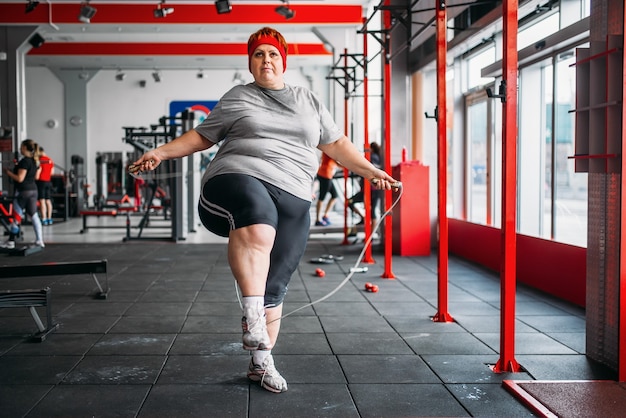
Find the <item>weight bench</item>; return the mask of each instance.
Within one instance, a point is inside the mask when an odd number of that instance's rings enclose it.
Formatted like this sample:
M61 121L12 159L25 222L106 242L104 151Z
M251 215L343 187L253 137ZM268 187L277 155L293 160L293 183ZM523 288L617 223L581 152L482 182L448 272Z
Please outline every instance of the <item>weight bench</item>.
M102 216L117 217L118 214L122 213L126 213L127 215L126 217L128 222L128 215L131 212L135 212L138 210L134 207L130 206L121 206L114 209L108 210L83 210L79 212L82 218L82 228L80 232L81 234L85 232L90 228L103 229L113 229L126 228L126 225L117 225L95 226L87 226L87 218L92 216L98 217Z
M7 308L28 307L29 310L39 330L40 331L31 336L40 342L44 341L48 334L55 331L60 326L52 321L51 306L51 291L49 287L42 289L28 289L15 291L11 290L0 291L0 308ZM46 307L46 312L47 322L45 327L34 307Z
M53 262L44 264L17 266L0 266L0 278L8 278L84 274L91 274L99 290L96 297L105 299L108 295L107 259L102 260L78 262ZM0 291L0 308L28 307L40 331L32 336L40 341L45 340L46 336L57 329L59 325L52 322L51 305L51 289L47 287L42 289L8 290ZM44 326L35 308L46 306L47 326ZM96 274L105 274L105 290L101 285Z

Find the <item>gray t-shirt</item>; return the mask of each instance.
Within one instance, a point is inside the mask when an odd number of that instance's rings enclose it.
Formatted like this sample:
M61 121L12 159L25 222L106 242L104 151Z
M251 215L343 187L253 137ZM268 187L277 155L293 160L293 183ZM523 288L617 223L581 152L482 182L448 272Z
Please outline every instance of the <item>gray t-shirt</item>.
M202 184L214 176L226 173L237 173L250 175L272 184L300 198L308 201L312 200L312 186L319 164L317 145L332 143L342 137L343 133L334 122L329 112L316 95L306 88L295 86L287 86L280 90L268 90L251 83L243 86L236 86L226 93L203 122L195 128L200 135L213 142L223 141L215 157L209 165L203 177Z

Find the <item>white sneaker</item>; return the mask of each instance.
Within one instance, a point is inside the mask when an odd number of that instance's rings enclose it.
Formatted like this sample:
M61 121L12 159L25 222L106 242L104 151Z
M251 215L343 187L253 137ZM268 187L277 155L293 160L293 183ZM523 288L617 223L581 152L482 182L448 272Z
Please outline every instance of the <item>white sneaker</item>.
M288 390L287 382L276 369L274 363L272 355L270 355L263 361L262 365L257 365L253 363L252 359L251 359L247 375L250 380L260 383L263 388L274 393L280 393Z
M271 341L267 329L265 312L261 306L261 312L248 312L248 316L242 316L242 329L243 333L242 337L243 347L246 350L267 350L271 349Z
M15 241L11 240L8 240L0 244L0 248L9 249L14 249L15 247Z
M45 246L44 242L40 240L38 240L34 242L34 245L39 247L44 248Z

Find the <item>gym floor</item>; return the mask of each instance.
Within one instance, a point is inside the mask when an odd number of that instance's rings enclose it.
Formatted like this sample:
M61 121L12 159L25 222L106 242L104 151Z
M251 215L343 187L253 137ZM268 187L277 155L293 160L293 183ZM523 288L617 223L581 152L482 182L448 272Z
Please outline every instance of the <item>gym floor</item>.
M199 228L181 243L158 240L123 240L125 229L91 229L81 234L81 219L74 219L45 228L46 249L21 258L0 254L0 266L108 259L108 275L96 275L103 284L107 280L110 291L106 299L93 298L97 288L90 274L0 280L0 289L52 288L52 318L60 327L42 342L32 342L28 336L38 330L27 308L0 309L0 415L8 417L85 417L98 416L147 417L460 417L471 416L522 417L537 416L503 386L503 380L528 381L616 380L616 373L587 359L585 352L585 310L521 286L517 287L516 359L524 370L518 373L494 373L490 367L499 360L500 288L498 275L452 257L449 262L449 311L454 323L434 323L431 318L437 311L437 255L414 257L392 256L391 265L394 279L382 279L386 264L378 243L374 243L374 264L367 264L368 272L358 273L331 297L283 318L281 335L273 352L277 367L290 386L284 394L271 394L245 377L250 355L241 349L240 310L231 273L228 268L225 241ZM286 314L324 297L344 280L359 257L362 244L342 244L342 234L312 232L306 252L291 282L284 309ZM310 263L325 253L344 257L331 264ZM366 281L380 286L378 293L364 291ZM124 219L98 219L97 225L111 224ZM316 267L325 270L325 277L315 276ZM37 309L45 322L44 307ZM26 226L26 241L33 234Z

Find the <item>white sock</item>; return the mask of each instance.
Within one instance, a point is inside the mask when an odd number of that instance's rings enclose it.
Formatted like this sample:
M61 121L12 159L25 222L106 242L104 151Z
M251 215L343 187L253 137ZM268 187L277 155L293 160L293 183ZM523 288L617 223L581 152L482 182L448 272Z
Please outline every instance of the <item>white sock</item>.
M252 360L254 365L262 365L266 358L270 356L271 354L271 350L256 350L252 352L253 359Z
M263 312L264 300L264 296L243 296L242 299L242 304L245 317L251 314L258 315L259 312Z

